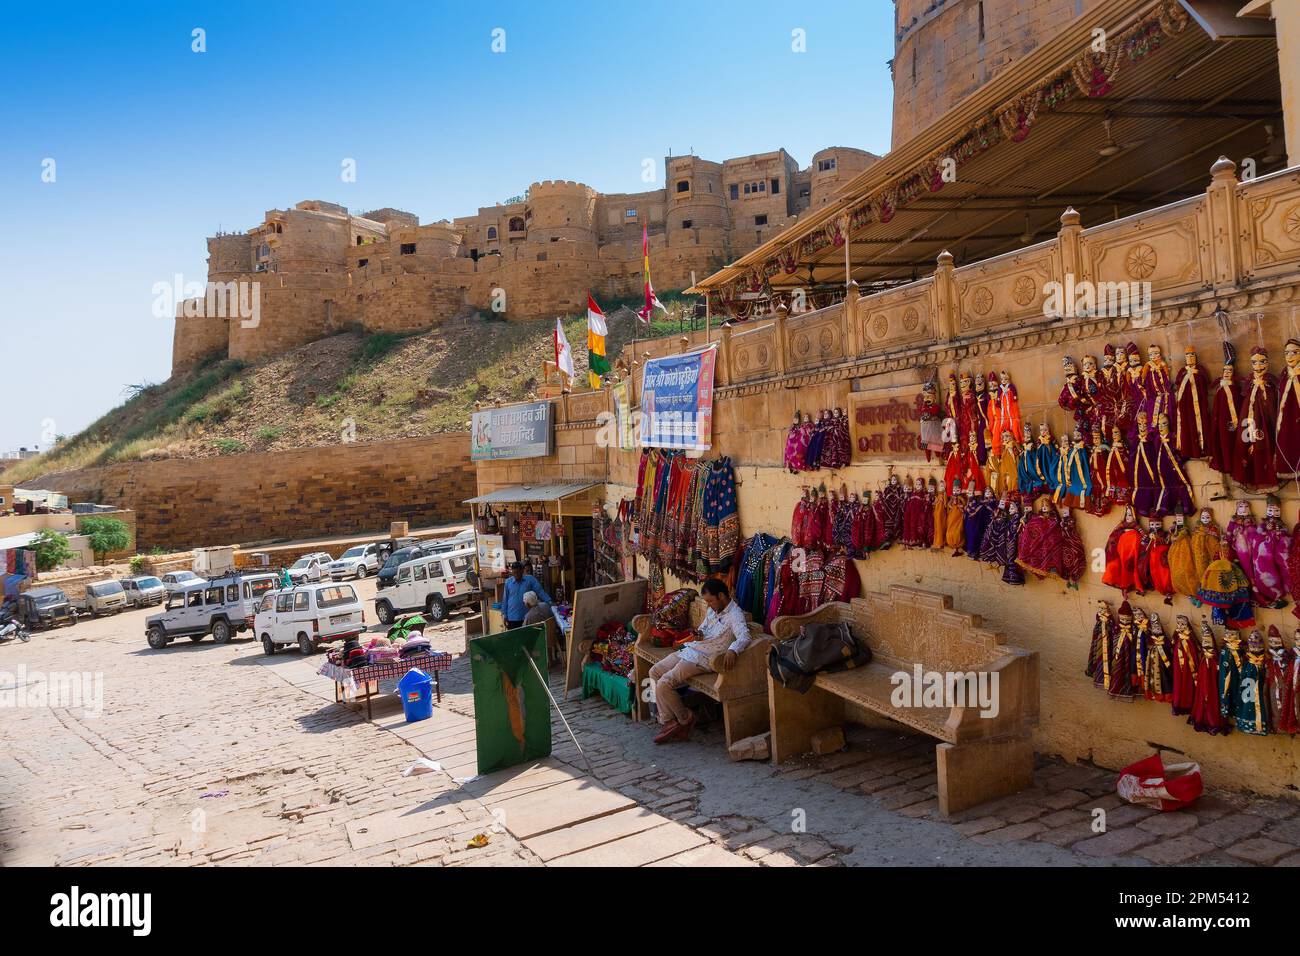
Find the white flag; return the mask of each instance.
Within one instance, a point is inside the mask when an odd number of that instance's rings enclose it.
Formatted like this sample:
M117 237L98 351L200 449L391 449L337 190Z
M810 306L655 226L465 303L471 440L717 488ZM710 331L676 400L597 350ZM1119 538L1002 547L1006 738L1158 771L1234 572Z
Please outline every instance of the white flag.
M573 379L575 370L572 352L560 319L558 316L556 320L555 343L556 367Z

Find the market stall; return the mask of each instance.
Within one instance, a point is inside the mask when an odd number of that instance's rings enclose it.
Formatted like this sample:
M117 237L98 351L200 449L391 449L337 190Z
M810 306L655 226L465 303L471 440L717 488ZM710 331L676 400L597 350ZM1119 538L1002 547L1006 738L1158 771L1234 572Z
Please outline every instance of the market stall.
M622 713L632 714L635 701L632 650L635 636L628 627L633 617L645 611L648 582L643 579L578 590L575 594L571 622L567 637L565 694L582 687L584 698L597 693Z
M368 663L362 666L349 667L344 663L341 651L332 651L317 672L335 682L335 703L356 703L365 702L367 719L372 719L372 700L381 694L380 681L389 680L396 682L412 669L418 668L433 677L437 701L441 703L440 672L451 668L452 654L445 652L431 652L398 659Z

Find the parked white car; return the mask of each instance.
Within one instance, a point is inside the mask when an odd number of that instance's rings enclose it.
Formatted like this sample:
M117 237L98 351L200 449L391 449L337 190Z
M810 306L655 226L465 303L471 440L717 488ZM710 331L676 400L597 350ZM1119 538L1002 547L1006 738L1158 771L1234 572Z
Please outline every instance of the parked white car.
M327 574L325 569L332 563L333 559L328 553L320 552L302 556L292 565L287 569L290 579L296 584L301 584L321 581Z
M153 606L162 603L166 598L167 592L163 582L159 578L152 576L139 576L122 579L121 583L126 595L128 603L137 608Z
M205 583L205 579L190 570L170 572L163 575L162 582L168 597L180 590L195 585Z
M371 544L354 546L345 551L338 559L328 565L328 574L332 580L339 581L348 578L363 579L373 573L377 573L381 565L379 544Z
M360 635L366 628L364 609L352 585L344 583L320 583L267 592L261 598L254 621L255 632L261 641L266 655L272 655L280 647L296 644L304 655L313 654L322 643Z
M412 560L400 566L392 588L385 589L375 601L376 614L381 624L390 626L399 611L422 611L433 621L443 621L451 609L477 599L479 594L475 547Z
M196 642L211 632L216 643L227 643L234 633L248 631L252 626L254 612L262 595L276 586L277 575L266 573L244 575L237 573L216 578L211 581L202 580L169 594L163 611L146 618L146 635L149 645L156 649L162 648L178 637L187 637Z

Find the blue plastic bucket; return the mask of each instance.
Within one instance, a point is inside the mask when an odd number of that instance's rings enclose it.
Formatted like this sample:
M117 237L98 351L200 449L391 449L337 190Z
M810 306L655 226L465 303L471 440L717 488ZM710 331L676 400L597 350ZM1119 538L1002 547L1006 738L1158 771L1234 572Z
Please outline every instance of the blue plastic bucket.
M406 722L413 722L431 718L433 711L433 679L419 668L413 668L398 681L397 688L403 706Z

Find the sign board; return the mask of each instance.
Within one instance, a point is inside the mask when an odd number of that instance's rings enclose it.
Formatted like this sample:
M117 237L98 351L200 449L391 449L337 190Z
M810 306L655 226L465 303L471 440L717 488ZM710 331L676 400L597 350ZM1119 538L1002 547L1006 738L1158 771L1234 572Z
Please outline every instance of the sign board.
M471 437L471 460L506 460L552 456L554 449L554 406L549 400L530 403L496 408L473 413Z
M505 572L506 566L503 536L498 534L478 534L477 539L478 564L481 572L487 570L501 572Z
M473 687L477 773L483 775L505 767L547 756L552 751L550 697L538 674L546 674L546 628L534 625L474 639L468 642Z
M713 407L713 387L717 353L716 345L698 352L647 360L643 370L641 397L641 446L658 447L703 452L710 448Z
M618 436L618 447L625 451L633 451L637 450L636 436L631 414L628 382L620 382L612 388L614 402L615 420Z
M919 386L850 394L849 403L850 428L854 462L914 460L925 456L921 433L921 412L916 402Z

